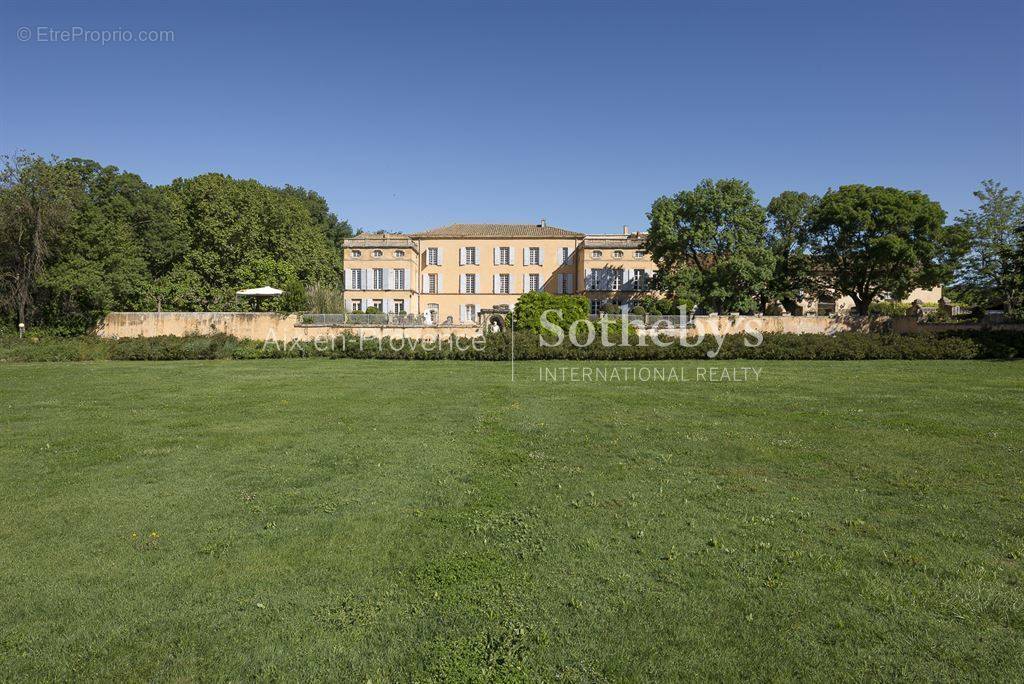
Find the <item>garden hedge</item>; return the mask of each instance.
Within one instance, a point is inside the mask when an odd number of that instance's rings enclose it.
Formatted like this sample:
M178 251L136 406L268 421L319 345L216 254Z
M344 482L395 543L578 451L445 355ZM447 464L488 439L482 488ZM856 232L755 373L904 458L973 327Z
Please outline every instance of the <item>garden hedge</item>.
M425 345L420 341L366 338L361 346L358 337L342 336L319 346L311 342L270 344L233 338L225 335L107 339L86 336L74 338L0 338L0 361L179 360L248 359L310 357L341 358L489 360L500 361L510 358L511 334L506 332L490 335L475 346L465 340L443 339L439 344ZM761 345L749 348L746 335L727 335L715 360L843 360L1024 359L1024 332L992 331L956 331L933 334L896 335L892 334L840 333L833 335L766 334ZM514 357L518 360L642 360L709 359L708 353L719 346L711 336L696 347L640 345L604 347L599 344L584 348L570 346L541 347L535 334L516 333Z

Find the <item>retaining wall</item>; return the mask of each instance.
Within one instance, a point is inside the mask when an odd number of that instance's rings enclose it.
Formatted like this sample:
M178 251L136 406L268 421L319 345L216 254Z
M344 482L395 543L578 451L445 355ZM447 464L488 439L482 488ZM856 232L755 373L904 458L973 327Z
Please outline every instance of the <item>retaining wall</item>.
M479 330L476 326L433 326L411 327L389 326L356 326L330 327L301 325L298 314L282 314L266 312L115 312L106 315L95 331L98 336L106 338L207 335L222 333L242 339L264 340L273 339L284 341L293 339L308 340L345 333L375 337L430 339L440 336L446 338L453 334L470 338Z
M384 337L422 339L446 338L454 334L460 337L473 337L480 329L474 325L404 327L400 326L344 326L330 327L301 325L299 315L263 312L116 312L107 315L97 327L96 334L104 338L206 335L221 333L244 339L308 340L347 333L369 337ZM757 330L767 333L780 332L803 334L831 334L847 331L868 331L870 320L862 317L718 316L700 316L695 320L706 334L726 334ZM679 327L651 328L667 335L678 334Z

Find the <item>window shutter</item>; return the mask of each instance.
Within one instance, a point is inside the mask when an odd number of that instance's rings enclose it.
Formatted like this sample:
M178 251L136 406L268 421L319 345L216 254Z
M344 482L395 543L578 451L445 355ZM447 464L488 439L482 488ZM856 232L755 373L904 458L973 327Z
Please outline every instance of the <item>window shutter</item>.
M514 246L510 245L508 248L509 258L509 265L515 265L515 251L516 251ZM526 263L524 259L524 264ZM511 285L510 288L511 290Z
M351 290L352 288L353 271L350 269L345 270L345 280L344 285L346 290Z
M428 292L429 287L429 278L428 274L422 274L421 281L421 292L424 293Z
M465 293L466 287L465 278L465 274L459 274L459 293Z
M464 247L459 247L459 265L461 266L465 265L466 256Z
M392 284L391 269L383 269L383 276L384 278L383 283L383 290L389 290L392 288Z
M496 274L492 276L492 285L493 289L492 292L496 294L499 293L500 287L500 276Z
M565 274L557 274L556 294L564 294L564 286Z
M439 272L436 276L435 287L436 285L436 292L439 293L443 292L442 283L442 276Z
M442 253L443 251L441 247L437 247L437 264L438 266L442 265Z
M407 268L408 269L404 269L403 285L403 289L412 290L411 277L411 270Z
M526 293L530 291L529 286L529 274L523 274L523 284L522 293Z
M585 289L589 290L593 288L593 273L591 269L585 269Z
M499 265L500 261L500 247L493 247L493 265Z
M529 265L529 247L523 247L523 265Z
M566 274L566 284L568 287L568 293L575 293L574 280L574 274Z
M383 313L388 314L392 313L393 304L391 299L385 298L383 301Z
M539 247L538 250L538 265L543 265L544 263L544 252L543 247Z

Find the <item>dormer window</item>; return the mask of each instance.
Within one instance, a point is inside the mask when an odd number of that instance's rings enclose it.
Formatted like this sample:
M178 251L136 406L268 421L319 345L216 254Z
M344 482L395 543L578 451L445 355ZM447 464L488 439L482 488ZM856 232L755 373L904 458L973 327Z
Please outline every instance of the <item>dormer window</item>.
M351 253L351 257L354 258L361 258L361 251L359 250L352 250Z
M613 258L618 259L624 258L623 257L623 253L621 250L617 250L613 252Z
M394 253L394 257L398 258L402 258L405 257L405 251L403 250L395 250Z
M383 254L382 250L373 250L372 254L373 258L380 258L384 255Z
M638 259L642 259L645 258L645 252L641 250L637 250L634 254L634 258Z
M592 253L592 258L601 258L604 256L603 255L602 251L598 250L593 250Z

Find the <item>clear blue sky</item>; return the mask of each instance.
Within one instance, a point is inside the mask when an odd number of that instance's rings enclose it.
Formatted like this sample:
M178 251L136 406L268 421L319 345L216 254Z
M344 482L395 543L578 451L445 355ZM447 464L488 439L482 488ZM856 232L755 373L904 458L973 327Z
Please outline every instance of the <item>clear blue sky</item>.
M656 197L690 187L703 177L739 177L749 180L763 202L786 188L818 193L845 183L883 184L925 191L951 213L974 204L971 191L991 176L1019 189L1024 181L1024 2L891 2L517 3L151 3L56 3L3 1L0 35L0 150L87 157L138 173L152 184L215 170L272 184L300 184L324 194L334 211L360 228L418 230L457 221L536 221L590 231L646 226L645 212ZM39 42L37 27L76 28L91 30L171 30L175 39L161 43ZM30 27L30 40L19 40L18 27Z

